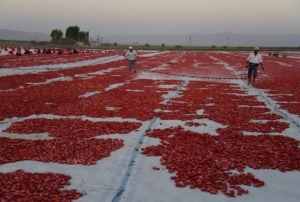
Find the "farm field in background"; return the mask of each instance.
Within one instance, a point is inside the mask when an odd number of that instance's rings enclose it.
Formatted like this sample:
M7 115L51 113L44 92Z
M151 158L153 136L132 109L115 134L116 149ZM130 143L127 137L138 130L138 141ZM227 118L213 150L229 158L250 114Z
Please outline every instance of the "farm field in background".
M76 54L35 54L35 49L31 49L33 54L18 56L9 54L11 47L2 47L0 58L0 201L35 201L122 202L197 201L212 202L253 201L276 202L286 201L293 202L299 201L300 163L300 64L300 52L287 53L287 58L269 56L267 52L262 52L266 72L259 71L255 88L247 85L245 63L248 52L228 52L158 51L139 51L138 69L136 73L128 71L127 62L123 56L125 50L83 50Z

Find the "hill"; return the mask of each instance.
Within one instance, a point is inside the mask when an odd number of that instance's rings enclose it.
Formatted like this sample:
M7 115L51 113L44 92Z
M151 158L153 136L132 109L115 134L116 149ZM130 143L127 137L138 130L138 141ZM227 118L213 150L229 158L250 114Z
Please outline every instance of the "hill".
M0 29L0 39L7 40L24 40L28 41L32 40L41 41L47 41L51 39L50 35L41 33L35 33L19 31L10 30L4 29Z
M285 46L292 47L300 47L300 34L285 34L263 35L246 34L224 33L219 33L217 34L202 34L180 35L147 35L125 36L110 36L104 37L104 42L108 42L112 43L116 42L120 44L132 44L136 43L143 44L148 43L151 45L159 45L163 44L170 45L189 45L190 41L189 40L190 35L192 38L191 42L193 46L210 46L214 45L219 46L227 46L227 38L229 35L229 46L254 46L277 47Z

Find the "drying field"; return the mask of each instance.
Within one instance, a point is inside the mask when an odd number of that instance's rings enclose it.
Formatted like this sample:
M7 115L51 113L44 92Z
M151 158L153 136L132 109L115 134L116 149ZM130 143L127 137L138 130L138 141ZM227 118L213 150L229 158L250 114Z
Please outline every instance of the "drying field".
M3 48L0 59L0 202L18 202L49 201L108 202L192 202L196 201L209 202L255 201L274 202L298 202L300 197L299 187L300 175L300 53L287 53L288 58L270 57L264 53L265 72L259 71L255 88L248 86L245 79L245 59L248 53L242 52L139 52L138 69L136 73L128 71L127 62L122 55L125 51L86 51L76 55L36 54L17 56L8 54Z

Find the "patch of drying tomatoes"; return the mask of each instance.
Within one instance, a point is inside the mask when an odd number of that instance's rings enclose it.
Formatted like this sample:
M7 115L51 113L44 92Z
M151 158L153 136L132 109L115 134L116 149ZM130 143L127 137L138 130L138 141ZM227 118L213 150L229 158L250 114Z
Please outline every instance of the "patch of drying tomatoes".
M151 57L147 58L139 57L138 62L141 69L149 70L155 68L161 67L164 64L168 64L168 63L176 58L181 56L183 54L180 52L174 52L170 53L166 53L158 55L154 56L156 57Z
M49 132L49 137L58 137L70 139L83 138L88 138L97 136L102 135L119 133L120 134L125 134L130 132L138 128L143 124L135 122L92 122L88 120L84 121L80 119L29 119L21 122L15 122L7 129L3 132L26 134L38 133Z
M0 67L3 68L12 68L23 67L34 66L49 65L60 64L69 63L73 63L82 61L91 60L97 59L101 57L106 57L113 56L121 54L120 52L98 53L100 52L88 52L90 53L71 54L73 55L65 54L60 55L56 54L35 54L23 55L20 57L15 56L17 55L10 55L2 56L0 62Z
M134 118L142 121L149 120L156 115L154 111L157 107L159 103L163 101L162 95L165 93L161 92L157 92L157 84L152 80L141 79L139 80L130 82L118 87L90 97L83 99L79 102L75 102L70 104L66 104L61 106L57 109L65 114L79 115L82 114L93 117L111 117ZM116 110L107 110L106 107L114 107ZM127 89L134 90L138 90L145 89L140 91L129 91ZM153 87L145 87L146 86L155 86Z
M79 81L85 78L80 77L78 78L77 75L83 75L92 76L88 74L103 70L105 70L111 67L118 67L122 66L126 64L125 61L114 61L116 62L112 62L105 64L100 64L92 66L79 67L70 69L59 70L55 71L51 71L36 73L32 73L21 75L13 75L0 77L0 90L4 90L15 89L22 90L19 88L27 87L33 85L30 83L38 83L45 82L50 79L57 78L65 76L66 77L72 77L75 81L77 78ZM109 79L113 81L117 78L112 78L110 79L106 78L106 79L109 84ZM79 83L79 85L83 85L81 84ZM106 83L102 83L102 85L104 84Z
M166 66L160 69L156 69L155 71L158 72L174 74L183 75L197 76L204 77L215 77L228 78L228 77L232 78L237 77L229 70L224 68L224 65L213 59L212 58L210 53L200 53L186 52L183 54L178 55L180 56L175 57L175 53L171 59L170 57L168 62L164 61L166 60L161 60L161 62L164 62ZM153 68L153 63L151 67Z
M25 117L34 114L52 114L65 116L74 115L79 116L84 115L94 117L111 117L134 118L141 120L148 120L155 116L154 110L163 100L162 96L166 92L158 92L158 86L162 83L157 83L153 80L139 79L141 80L133 80L127 83L125 81L128 77L128 69L114 71L113 73L121 76L113 76L110 74L102 75L98 75L93 78L87 79L81 79L77 78L72 81L66 82L56 82L44 85L34 86L10 92L2 92L0 95L1 98L0 109L2 111L1 116L6 118L19 117ZM124 85L114 89L106 90L109 86L117 83L123 83ZM96 92L94 91L102 92L89 97L79 97L88 92ZM114 107L116 110L107 110L107 107ZM138 91L127 91L130 90L140 90Z
M88 92L92 92L96 91L101 92L105 90L109 85L117 83L124 83L128 76L128 72L127 68L121 70L117 70L105 75L92 75L87 79L75 76L87 74L97 71L126 64L124 60L106 64L89 67L71 69L52 72L38 73L39 77L33 74L25 75L16 75L7 77L1 84L5 84L4 90L11 88L18 87L25 84L26 89L20 88L11 92L0 92L1 101L0 108L1 112L1 121L5 118L30 116L32 114L46 114L69 115L84 115L96 117L109 117L120 116L126 118L136 118L142 120L147 120L155 115L154 110L158 103L162 101L162 92L156 92L158 85L165 83L165 85L169 84L169 81L156 83L155 81L139 80L130 82L125 88L115 89L109 92L105 92L88 98L82 98L78 97ZM26 87L26 82L43 82L49 79L60 77L65 76L73 77L73 81L63 82L55 82L43 85ZM126 89L140 89L144 92L127 92ZM119 110L112 111L106 110L106 107L118 107ZM12 84L11 81L17 81ZM110 106L117 104L119 106Z
M168 119L191 120L187 124L194 125L193 119L207 118L228 126L218 130L220 136L213 137L207 134L201 135L195 133L184 131L180 128L151 132L149 136L156 136L162 139L162 143L158 146L145 148L144 155L162 156L162 164L167 166L170 172L177 171L177 175L172 178L178 187L190 186L190 188L197 188L215 194L220 191L229 196L248 194L247 190L241 188L240 185L263 186L263 181L256 179L252 173L242 173L245 167L279 169L283 172L299 168L298 142L281 136L243 136L242 131L266 133L282 131L288 127L286 123L279 121L282 117L271 113L269 109L254 96L246 94L238 85L218 82L204 82L190 81L179 97L173 99L166 105L160 104L163 100L162 96L166 90L158 87L160 85L180 85L183 81L156 81L144 79L131 80L135 75L129 76L127 68L116 70L105 75L89 75L93 72L126 65L125 60L102 65L43 73L39 74L42 79L35 75L6 77L3 81L8 83L12 80L17 81L11 84L0 84L0 89L16 88L20 85L26 85L24 89L20 88L12 92L2 92L0 105L1 115L0 119L9 118L16 116L21 117L37 114L78 115L78 116L135 118L139 120L148 120L157 115L162 119ZM57 138L53 140L45 140L31 141L15 139L1 138L0 145L4 145L0 150L2 158L0 164L24 160L34 160L46 162L53 162L90 165L102 158L109 156L111 151L121 148L123 144L122 140L77 139ZM161 66L165 62L168 69L159 71L180 74L188 74L202 76L233 77L234 75L211 57L221 57L230 60L230 55L218 53L188 53L175 52L148 58L139 58L139 64L141 68L150 69ZM70 121L61 121L67 125L50 128L50 121L35 121L22 122L12 126L8 131L15 132L49 132L50 136L61 137L92 137L99 134L100 127L103 133L112 133L126 131L131 127L106 130L94 123L86 122L80 127ZM62 76L70 76L74 80L69 82L57 82L40 86L27 86L27 82L42 82L51 78L56 78ZM79 97L87 92L101 91L101 93L85 98ZM105 91L108 86L116 83L123 83L123 85L111 90ZM165 110L171 110L171 112L153 112L158 108ZM199 109L204 109L204 115L196 114ZM266 119L266 123L251 122ZM234 169L238 169L239 174L230 173ZM283 147L287 147L287 153L282 152ZM115 109L107 111L107 106ZM275 156L267 159L268 155ZM156 166L152 169L158 170ZM66 129L72 127L72 130Z
M248 194L248 191L240 186L244 185L257 187L264 186L264 182L256 177L251 173L244 173L244 168L249 167L255 169L276 169L283 172L296 170L300 169L300 154L299 141L280 135L271 135L247 136L240 134L236 134L213 136L206 134L200 134L189 131L185 131L180 127L172 129L156 130L147 133L148 136L161 139L161 143L157 146L152 146L142 149L144 155L151 156L161 156L160 162L168 169L170 173L176 173L171 178L177 187L189 187L193 189L197 188L203 191L213 194L220 192L231 197L238 195Z
M208 125L204 123L190 122L186 122L185 125L190 126L198 127L202 125L205 126L206 126Z
M289 127L289 124L281 121L282 117L276 114L274 114L267 108L263 102L259 102L255 96L248 95L240 88L237 85L226 83L225 83L190 81L185 90L182 91L179 97L172 99L172 101L166 105L161 104L159 108L163 110L168 110L172 112L167 112L163 111L156 114L162 119L169 119L190 120L203 118L207 118L221 124L225 125L229 128L220 130L235 132L242 131L264 133L273 133L275 132L280 133ZM204 109L204 115L198 115L197 112L199 109Z
M80 106L81 102L88 98L81 98L80 96L88 92L94 92L96 91L101 92L105 90L109 85L116 83L123 82L127 78L119 77L113 77L109 75L102 75L89 79L85 80L81 79L74 79L73 81L65 82L55 82L48 84L44 85L34 86L9 92L4 92L0 93L0 97L1 101L0 106L1 115L7 118L16 117L24 117L29 116L33 114L50 114L67 115L65 108L72 107ZM86 106L81 113L78 109L76 115L80 114L81 115L85 114L85 110ZM73 111L76 111L74 108Z
M269 121L265 123L241 123L237 125L231 126L227 128L221 128L216 131L220 134L227 133L227 134L231 133L244 131L248 132L265 133L281 133L290 126L288 125L290 124L283 122L279 122Z
M119 139L72 139L58 138L51 140L35 140L33 141L20 139L0 138L0 146L1 144L0 153L1 158L0 161L0 165L19 161L30 160L46 162L56 162L66 164L75 164L92 165L102 158L109 157L111 152L119 149L124 146L123 140Z
M18 201L27 202L34 202L32 201L41 202L51 201L54 202L70 202L79 198L83 195L75 190L60 190L65 186L70 184L69 179L70 181L71 177L67 175L50 173L29 173L22 170L17 170L10 173L0 173L0 200L4 202Z
M278 102L278 106L282 109L286 110L291 113L300 116L300 108L298 107L300 100L300 92L294 90L300 86L300 71L299 66L300 62L300 58L298 53L289 53L287 58L281 57L263 56L264 64L265 68L265 72L259 72L258 77L256 84L257 88L265 90L269 97L273 99ZM242 73L247 74L245 67L244 62L249 53L235 53L235 56L233 57L229 55L229 57L224 54L212 53L209 54L227 63L232 67ZM280 81L280 85L278 85L278 81Z

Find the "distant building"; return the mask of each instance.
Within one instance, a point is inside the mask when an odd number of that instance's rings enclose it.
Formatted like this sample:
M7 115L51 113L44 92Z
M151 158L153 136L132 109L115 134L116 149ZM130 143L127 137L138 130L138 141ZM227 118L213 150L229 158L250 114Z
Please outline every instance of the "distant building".
M76 42L76 44L80 46L84 46L84 42Z

